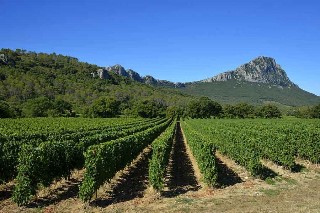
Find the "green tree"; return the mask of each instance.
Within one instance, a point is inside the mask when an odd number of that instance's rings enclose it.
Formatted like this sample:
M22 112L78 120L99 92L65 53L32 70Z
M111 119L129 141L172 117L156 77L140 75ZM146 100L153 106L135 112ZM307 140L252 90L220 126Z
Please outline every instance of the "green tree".
M4 101L0 101L0 118L10 118L15 117L15 112L13 108L6 102Z
M62 99L56 99L53 104L53 109L57 112L59 116L64 115L62 114L72 115L72 104Z
M223 110L224 112L224 116L230 118L253 118L254 116L254 106L251 105L246 103L239 103L235 105L226 105Z
M311 108L310 113L310 117L313 118L320 118L320 104L317 105Z
M138 116L145 118L151 118L160 117L164 117L165 115L166 106L161 102L152 99L150 100L145 100L137 102L134 107Z
M265 118L281 118L282 115L280 110L274 105L269 104L258 108L256 112L256 116L258 117Z
M192 118L211 118L209 117L214 116L216 117L220 115L222 111L222 106L218 103L214 101L213 101L207 97L202 97L198 100L194 100L189 103L187 111L187 115Z
M115 117L120 114L120 110L119 108L120 104L121 103L113 98L109 98L103 97L94 101L94 102L91 107L92 116L95 117L99 117L106 118Z
M239 118L253 118L254 116L254 106L250 105L246 103L238 103L240 104L236 104L235 107L236 116Z
M166 112L166 116L169 117L175 118L179 118L183 117L184 111L185 111L183 107L179 106L176 106L175 105L167 107Z
M23 114L27 117L47 117L48 115L48 110L50 110L53 108L53 104L51 100L45 97L38 97L40 98L32 99L28 100L24 105L23 110Z

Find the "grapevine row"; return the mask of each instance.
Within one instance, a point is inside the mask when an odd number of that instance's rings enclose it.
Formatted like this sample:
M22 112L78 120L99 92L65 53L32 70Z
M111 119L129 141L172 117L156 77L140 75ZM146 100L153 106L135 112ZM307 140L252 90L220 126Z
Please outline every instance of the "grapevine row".
M91 146L85 153L85 166L86 170L83 181L81 185L79 194L80 198L84 201L89 201L97 189L106 181L110 179L114 176L116 172L122 169L129 163L149 144L167 128L171 121L169 120L166 122L148 129L142 132L139 132L135 134L109 142Z
M159 190L163 189L164 185L164 178L166 170L166 168L168 164L172 147L174 135L176 128L176 122L173 122L152 144L152 157L149 163L149 182L150 184L154 189Z
M192 153L196 160L202 175L203 180L208 186L212 186L216 185L218 176L218 173L216 163L215 153L216 149L213 143L210 143L210 142L209 138L195 131L189 126L184 123L182 123L183 130L184 130L187 142L190 148Z

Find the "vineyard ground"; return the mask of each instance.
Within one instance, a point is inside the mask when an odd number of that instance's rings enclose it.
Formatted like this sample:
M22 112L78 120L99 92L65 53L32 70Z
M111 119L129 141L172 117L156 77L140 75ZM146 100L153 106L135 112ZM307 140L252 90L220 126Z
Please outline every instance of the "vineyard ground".
M10 197L14 183L0 186L0 212L25 212L29 213L40 212L157 212L320 212L320 166L297 158L296 163L301 166L300 172L290 172L267 160L263 160L263 165L278 174L273 178L263 180L250 176L246 170L227 157L218 152L217 154L219 171L223 177L219 181L220 187L212 189L206 187L200 188L198 179L197 169L193 168L193 159L184 143L182 132L178 129L172 151L165 192L160 196L148 187L148 162L152 152L147 148L131 165L116 175L114 179L99 190L97 199L89 204L85 204L77 197L78 187L83 177L83 170L74 172L70 180L63 180L56 183L49 189L42 190L39 194L39 198L26 207L19 207L13 203Z

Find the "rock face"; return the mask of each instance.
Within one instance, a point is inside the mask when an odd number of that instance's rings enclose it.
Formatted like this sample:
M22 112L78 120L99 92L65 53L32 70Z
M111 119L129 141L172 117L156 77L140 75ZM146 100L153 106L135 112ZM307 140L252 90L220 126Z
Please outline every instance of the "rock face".
M201 82L205 82L224 81L233 80L264 83L286 87L297 86L292 82L291 82L287 76L285 71L281 67L281 66L276 63L275 59L268 57L261 56L239 67L235 70L222 73L211 78L206 79Z
M138 75L140 74L130 69L127 70L128 76L128 77L134 80L139 82L143 82L143 78L140 77L142 76Z
M108 71L104 69L98 69L97 72L97 76L98 74L99 78L104 79L108 79L109 77ZM95 76L95 74L93 73L94 78Z
M5 55L4 54L0 54L0 65L2 63L3 64L7 64L7 59Z
M176 88L177 87L182 87L185 85L182 83L174 83L169 81L163 80L159 80L149 75L142 77L136 72L131 69L126 70L125 68L118 64L116 65L97 70L97 73L92 73L93 77L99 76L99 78L104 79L108 79L110 75L107 73L112 72L118 75L129 78L135 81L146 84L155 86L172 87Z
M129 76L128 72L120 65L119 64L112 66L104 68L107 70L107 71L116 73L117 74L121 76L128 77L129 77Z

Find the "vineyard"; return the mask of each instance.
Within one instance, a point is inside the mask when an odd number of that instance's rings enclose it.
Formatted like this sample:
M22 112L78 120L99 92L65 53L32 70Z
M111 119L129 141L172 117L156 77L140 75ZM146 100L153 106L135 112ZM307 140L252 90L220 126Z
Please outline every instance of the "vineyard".
M137 169L143 170L139 177L156 193L165 196L179 186L185 189L187 185L193 185L193 189L197 190L199 186L209 189L217 189L226 187L224 182L228 175L225 171L237 175L231 168L221 168L224 159L242 167L249 173L251 177L263 181L272 178L265 162L270 162L290 173L298 172L301 165L297 162L303 160L313 165L320 164L320 124L318 120L289 119L264 120L260 119L188 119L180 121L166 118L142 119L125 118L103 119L68 118L37 118L35 119L2 119L0 126L0 179L2 186L13 185L12 191L7 199L14 202L19 206L27 206L38 199L40 191L62 180L70 180L75 171L83 171L83 176L79 179L76 194L77 199L82 202L92 204L98 200L99 189L112 182L123 171L127 169L136 175L133 161L145 166ZM0 187L0 201L6 198L1 198L2 191ZM145 149L152 150L146 154Z
M320 124L318 121L300 120L293 121L287 120L214 120L198 120L194 119L183 122L183 126L187 131L194 131L194 134L199 134L216 147L222 153L228 156L236 162L245 167L253 175L261 175L262 170L261 159L267 158L277 164L281 165L292 171L296 167L295 158L298 157L308 160L313 163L318 164L320 161Z

